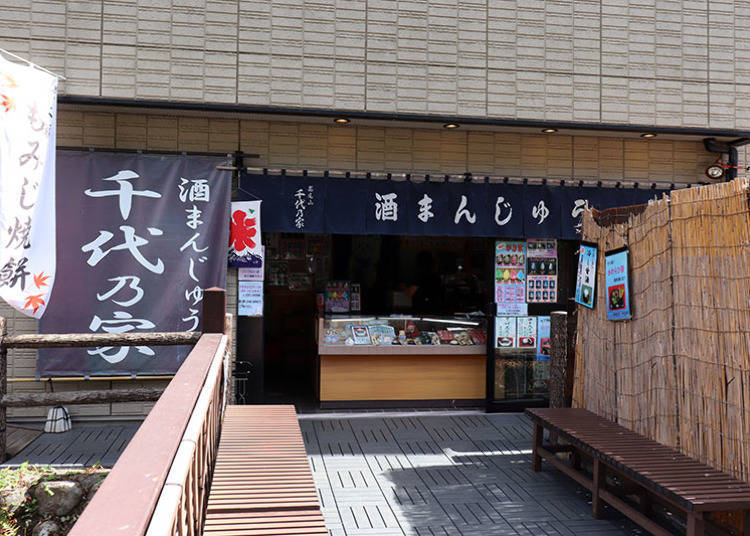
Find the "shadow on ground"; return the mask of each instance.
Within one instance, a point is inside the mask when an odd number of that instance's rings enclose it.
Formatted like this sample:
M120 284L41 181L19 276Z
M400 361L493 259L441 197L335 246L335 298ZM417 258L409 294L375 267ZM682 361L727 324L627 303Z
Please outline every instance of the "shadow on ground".
M476 412L426 413L386 413L315 415L299 416L325 518L332 536L381 536L400 535L439 536L542 535L587 536L639 535L647 534L612 510L604 520L591 518L590 493L548 466L540 473L531 472L531 423L521 414L484 414Z

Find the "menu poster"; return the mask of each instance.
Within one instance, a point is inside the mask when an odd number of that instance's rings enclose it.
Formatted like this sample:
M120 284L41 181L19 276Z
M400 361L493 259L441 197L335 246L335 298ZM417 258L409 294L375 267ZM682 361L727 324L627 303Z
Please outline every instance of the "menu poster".
M263 281L238 281L238 316L263 316Z
M553 239L529 239L527 242L527 253L529 258L534 258L541 259L539 258L557 259L557 241Z
M516 335L516 317L495 317L495 348L513 348L515 343Z
M371 345L372 343L368 327L363 325L352 325L351 328L352 337L355 345Z
M596 244L582 243L579 249L579 258L575 296L575 302L593 309L595 297L597 260L598 249Z
M348 313L350 309L350 288L349 281L329 281L326 283L325 294L325 311L332 313Z
M524 293L525 289L526 263L526 242L516 242L498 241L495 245L495 303L525 303Z
M607 306L607 316L609 320L626 320L632 318L629 287L628 270L628 248L622 248L605 253L605 279Z
M537 345L537 317L533 317L526 316L526 317L517 317L517 327L516 331L517 341L516 346L519 348L527 348L535 349Z
M556 303L558 298L557 277L557 241L550 239L530 239L528 243L527 258L527 272L526 301L530 303Z
M523 303L497 302L497 315L502 316L528 316L528 303Z
M550 358L551 349L550 322L550 317L546 316L541 316L537 318L537 336L538 340L537 351L537 361L548 361Z
M535 276L529 275L528 280L528 294L527 301L532 303L536 302L553 303L557 301L557 276Z

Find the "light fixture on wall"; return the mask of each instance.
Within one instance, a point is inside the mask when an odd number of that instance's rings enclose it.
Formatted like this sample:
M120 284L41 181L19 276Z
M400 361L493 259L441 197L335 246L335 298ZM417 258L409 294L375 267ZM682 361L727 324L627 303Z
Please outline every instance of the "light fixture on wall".
M546 128L541 130L541 132L547 134L555 133L559 130L555 128Z
M658 135L654 133L644 133L640 135L640 137L648 139L654 138Z
M338 117L334 119L334 122L338 124L346 124L350 123L350 119L342 117Z
M450 129L455 129L460 127L460 125L455 123L447 123L443 125L443 128Z

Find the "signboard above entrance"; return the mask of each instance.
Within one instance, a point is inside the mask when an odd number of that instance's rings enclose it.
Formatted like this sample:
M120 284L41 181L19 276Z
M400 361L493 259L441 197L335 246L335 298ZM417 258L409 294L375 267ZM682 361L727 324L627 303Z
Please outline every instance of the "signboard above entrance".
M462 182L371 179L350 179L326 177L250 174L242 171L238 200L262 200L264 209L264 231L273 232L439 236L482 236L504 238L512 237L578 239L580 235L580 219L586 202L599 209L604 209L645 203L668 190L633 188L612 188L509 184L498 182Z

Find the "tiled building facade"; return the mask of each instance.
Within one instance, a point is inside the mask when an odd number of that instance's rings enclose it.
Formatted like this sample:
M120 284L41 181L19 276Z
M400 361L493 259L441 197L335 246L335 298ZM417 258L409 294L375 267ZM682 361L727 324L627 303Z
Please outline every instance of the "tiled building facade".
M239 150L259 156L244 162L255 167L475 174L563 179L681 183L705 180L704 168L718 157L704 149L702 138L714 135L728 139L741 137L750 124L750 2L673 0L525 1L471 0L452 1L340 0L40 1L4 1L1 47L67 77L60 85L58 146L230 153ZM76 415L141 415L148 409L147 403L72 407ZM10 378L32 378L36 372L34 351L12 352L9 365ZM1 305L14 333L34 332L37 324ZM12 390L43 389L39 382L12 383ZM95 383L69 382L55 389L98 387ZM354 118L348 125L333 124L334 113ZM14 417L41 416L41 410L13 411ZM552 135L539 133L546 122L560 129ZM448 118L462 124L458 130L441 128ZM236 300L230 272L230 310ZM639 137L647 131L658 132L654 140ZM747 161L741 147L740 163Z

